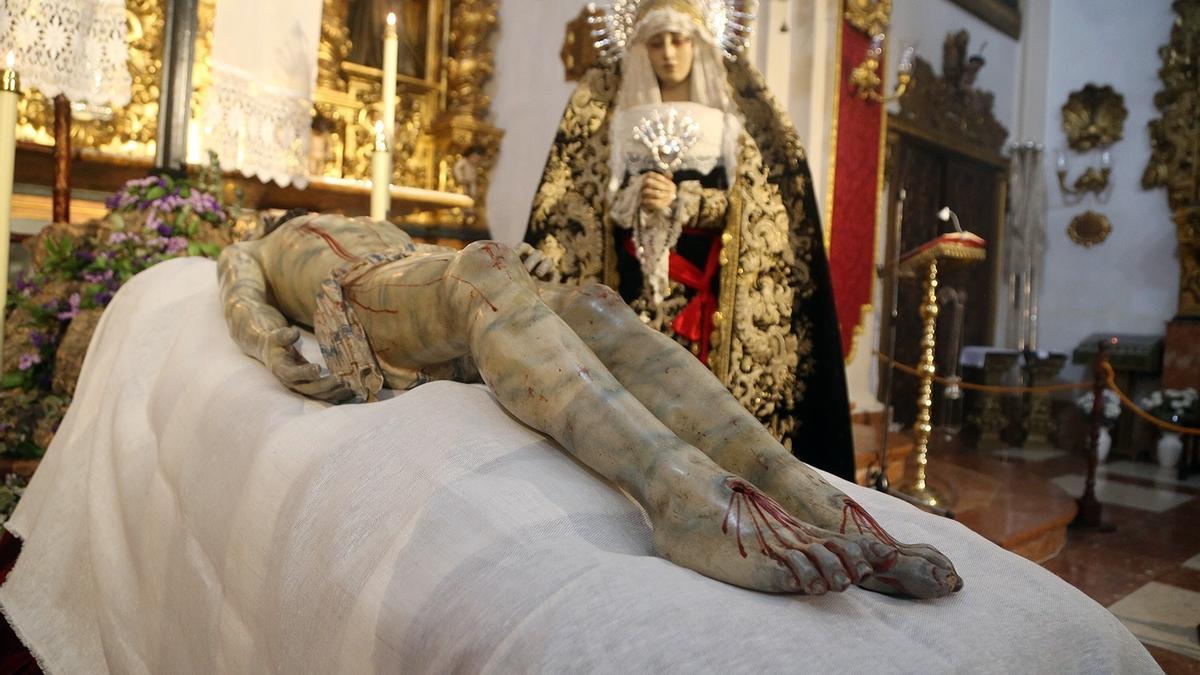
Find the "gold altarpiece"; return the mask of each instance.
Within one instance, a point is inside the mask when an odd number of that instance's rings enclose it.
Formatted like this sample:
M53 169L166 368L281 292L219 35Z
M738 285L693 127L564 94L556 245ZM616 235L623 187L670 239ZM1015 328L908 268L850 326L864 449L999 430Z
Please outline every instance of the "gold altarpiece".
M394 183L410 189L410 196L397 201L398 209L412 221L481 229L486 229L486 192L502 133L489 124L491 99L483 90L494 69L493 39L497 25L497 0L424 0L423 73L398 75ZM245 194L244 206L255 208L306 206L331 210L366 211L368 200L360 182L369 177L374 120L381 118L382 70L348 61L352 43L348 22L351 0L324 0L314 104L316 134L324 134L325 156L312 163L313 183L303 192L231 177L231 183ZM154 163L167 0L127 0L129 66L132 79L131 103L121 108L73 106L72 146L76 149L76 162L115 167L139 175ZM53 144L54 104L35 91L26 93L19 105L18 140L34 155ZM200 0L192 79L191 120L200 120L208 85L215 0ZM465 202L453 168L470 153L477 178L474 208L446 208ZM115 189L110 180L99 179L95 185L87 184L90 177L113 176L112 170L88 170L76 171L76 188ZM189 134L189 162L201 162L193 135ZM442 208L435 216L429 209Z

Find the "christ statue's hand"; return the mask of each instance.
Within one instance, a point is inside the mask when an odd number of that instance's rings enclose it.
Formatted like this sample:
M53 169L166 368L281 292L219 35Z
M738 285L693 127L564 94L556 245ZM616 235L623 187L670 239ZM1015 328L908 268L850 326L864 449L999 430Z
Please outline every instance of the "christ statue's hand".
M557 281L559 276L554 261L540 250L523 241L516 250L526 270L532 277L545 281Z
M332 375L321 376L321 366L309 362L296 350L295 343L299 340L300 334L297 328L290 326L273 330L267 337L263 353L263 361L272 373L288 388L307 396L329 402L342 402L353 398L354 394L340 379Z

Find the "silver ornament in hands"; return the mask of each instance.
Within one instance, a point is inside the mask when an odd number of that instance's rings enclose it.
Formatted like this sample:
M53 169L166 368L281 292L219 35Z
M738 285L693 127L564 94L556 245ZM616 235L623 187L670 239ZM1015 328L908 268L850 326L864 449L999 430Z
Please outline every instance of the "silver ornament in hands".
M692 116L685 114L681 115L674 107L668 109L665 119L659 110L655 110L651 115L642 119L633 129L633 137L647 147L659 170L666 172L672 172L680 166L687 153L695 146L699 139L700 126Z

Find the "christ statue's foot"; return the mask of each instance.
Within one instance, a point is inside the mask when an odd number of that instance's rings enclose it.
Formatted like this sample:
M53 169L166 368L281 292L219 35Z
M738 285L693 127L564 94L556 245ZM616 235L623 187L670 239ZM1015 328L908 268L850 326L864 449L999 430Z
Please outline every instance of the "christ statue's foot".
M842 516L837 530L848 535L859 534L873 538L880 544L891 547L897 551L896 563L890 570L880 570L860 584L863 588L883 593L918 598L932 598L946 596L961 589L963 584L951 561L933 546L926 544L905 544L896 540L880 526L864 508L848 496L842 495Z
M897 551L865 537L845 537L801 522L751 484L702 461L668 461L672 464L653 486L649 514L653 524L656 548L663 557L713 578L750 589L774 592L796 592L817 595L863 583L877 571L895 568Z
M863 507L822 478L817 472L798 461L777 462L765 470L764 490L781 504L784 509L822 528L849 537L860 537L874 543L861 545L874 549L882 547L895 552L894 563L889 566L876 566L873 574L858 584L864 588L882 593L918 598L942 597L959 590L963 584L951 561L937 549L927 544L905 544L893 539Z

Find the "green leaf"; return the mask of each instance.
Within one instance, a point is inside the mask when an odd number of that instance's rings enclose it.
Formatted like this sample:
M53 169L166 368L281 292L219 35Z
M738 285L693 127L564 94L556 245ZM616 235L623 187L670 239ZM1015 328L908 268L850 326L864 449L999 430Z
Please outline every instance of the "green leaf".
M4 374L0 379L0 388L8 389L22 387L29 378L25 372L17 371L13 371Z
M159 199L163 197L167 194L167 191L161 186L156 185L145 192L144 200L151 201Z
M191 188L187 185L182 185L179 189L179 193L180 197L185 199L189 197L191 192Z

